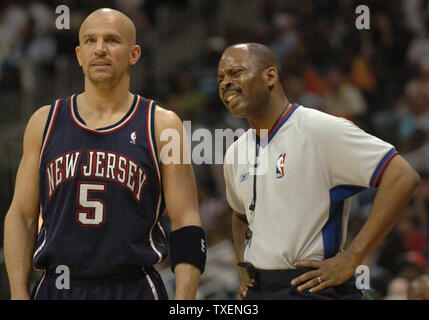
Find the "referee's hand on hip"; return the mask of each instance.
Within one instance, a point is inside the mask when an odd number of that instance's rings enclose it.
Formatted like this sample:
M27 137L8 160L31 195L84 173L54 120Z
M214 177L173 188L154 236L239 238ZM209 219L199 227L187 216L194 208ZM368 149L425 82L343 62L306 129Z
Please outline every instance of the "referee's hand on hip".
M348 280L355 272L357 266L355 260L346 251L342 251L333 257L322 261L299 261L294 263L294 267L302 267L313 268L314 270L307 272L291 281L292 286L298 286L298 291L308 290L311 292L317 292L329 287L339 285Z

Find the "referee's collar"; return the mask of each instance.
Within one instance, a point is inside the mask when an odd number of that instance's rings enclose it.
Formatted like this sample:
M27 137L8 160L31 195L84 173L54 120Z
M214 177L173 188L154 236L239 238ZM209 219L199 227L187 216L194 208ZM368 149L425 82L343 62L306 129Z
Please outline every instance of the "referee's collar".
M288 112L279 119L273 127L268 134L268 135L262 142L261 144L260 139L260 137L256 135L255 130L252 130L252 137L254 141L263 148L265 148L273 138L275 135L291 116L300 106L298 103L294 103Z

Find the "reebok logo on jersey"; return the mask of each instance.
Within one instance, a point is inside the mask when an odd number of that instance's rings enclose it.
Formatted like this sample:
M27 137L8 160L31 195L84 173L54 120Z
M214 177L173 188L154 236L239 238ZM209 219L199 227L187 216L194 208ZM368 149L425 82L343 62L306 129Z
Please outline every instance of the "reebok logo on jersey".
M240 178L239 182L242 182L248 179L249 173L250 172L245 172L247 173L242 174Z
M129 143L132 144L136 145L134 144L136 144L137 135L136 131L133 131L130 135L130 139Z
M283 178L285 174L285 161L286 153L281 153L279 157L276 164L276 175L277 179Z

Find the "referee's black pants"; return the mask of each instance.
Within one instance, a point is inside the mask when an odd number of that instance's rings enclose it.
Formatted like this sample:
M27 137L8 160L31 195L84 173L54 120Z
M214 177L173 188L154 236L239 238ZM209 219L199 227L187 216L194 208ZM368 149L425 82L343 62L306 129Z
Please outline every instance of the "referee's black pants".
M256 269L257 284L253 287L249 287L246 296L244 300L362 300L362 292L356 288L355 280L354 276L342 284L337 286L332 286L318 292L312 293L307 290L301 291L303 292L298 291L297 286L291 286L291 280L305 273L315 269L303 268L296 268L298 269L278 270L264 270Z

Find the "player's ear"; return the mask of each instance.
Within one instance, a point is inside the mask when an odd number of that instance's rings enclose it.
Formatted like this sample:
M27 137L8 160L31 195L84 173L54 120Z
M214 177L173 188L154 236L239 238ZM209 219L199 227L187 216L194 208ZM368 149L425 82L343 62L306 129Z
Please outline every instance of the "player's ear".
M277 69L273 67L268 67L270 68L265 69L263 73L264 80L265 80L269 89L271 90L278 81L278 73Z
M76 46L75 50L76 56L80 67L81 66L82 66L80 58L80 46Z
M134 45L131 50L130 63L131 66L135 64L136 64L139 59L141 55L141 47L138 45Z

